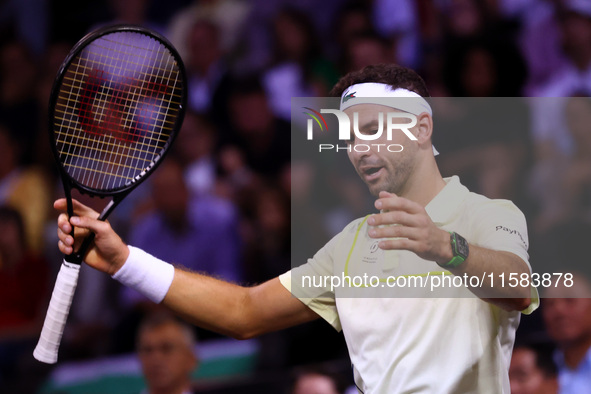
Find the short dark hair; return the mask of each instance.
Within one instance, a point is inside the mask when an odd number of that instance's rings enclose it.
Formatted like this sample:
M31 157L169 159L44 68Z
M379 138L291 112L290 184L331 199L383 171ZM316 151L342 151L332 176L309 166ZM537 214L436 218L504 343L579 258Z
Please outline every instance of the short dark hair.
M138 346L140 337L144 332L158 328L162 326L170 324L178 326L183 333L187 342L187 345L193 347L196 342L195 332L191 326L179 318L167 311L157 311L148 315L141 321L137 331L136 346Z
M423 97L428 97L430 96L424 80L413 70L396 64L378 64L367 66L360 70L351 72L342 77L333 88L330 93L331 96L340 97L345 90L350 86L355 84L371 82L378 83L383 83L389 85L394 89L401 88L412 91Z

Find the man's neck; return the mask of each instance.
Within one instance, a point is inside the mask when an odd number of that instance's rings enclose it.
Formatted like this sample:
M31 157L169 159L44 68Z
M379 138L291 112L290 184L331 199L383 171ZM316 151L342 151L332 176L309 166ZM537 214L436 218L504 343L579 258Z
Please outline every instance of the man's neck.
M402 191L401 196L415 202L419 203L424 207L444 188L446 184L441 175L438 168L434 157L418 161L418 167L415 169L411 178L409 178L405 186L405 190Z

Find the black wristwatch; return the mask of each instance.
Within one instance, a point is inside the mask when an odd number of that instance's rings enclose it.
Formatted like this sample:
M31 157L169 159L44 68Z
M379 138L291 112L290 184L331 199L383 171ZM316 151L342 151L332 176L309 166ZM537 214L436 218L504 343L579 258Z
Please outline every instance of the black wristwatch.
M469 246L467 241L460 235L455 232L450 232L451 248L452 248L453 258L447 263L440 266L445 267L449 267L453 268L457 267L463 263L468 257L469 251Z

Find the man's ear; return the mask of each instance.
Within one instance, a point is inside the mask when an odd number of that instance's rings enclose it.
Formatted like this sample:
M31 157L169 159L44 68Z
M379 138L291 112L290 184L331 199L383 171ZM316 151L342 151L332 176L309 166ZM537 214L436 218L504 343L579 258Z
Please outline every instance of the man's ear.
M431 140L433 129L433 121L431 115L425 112L424 112L417 116L416 135L417 139L417 143L422 146L427 143L431 149Z

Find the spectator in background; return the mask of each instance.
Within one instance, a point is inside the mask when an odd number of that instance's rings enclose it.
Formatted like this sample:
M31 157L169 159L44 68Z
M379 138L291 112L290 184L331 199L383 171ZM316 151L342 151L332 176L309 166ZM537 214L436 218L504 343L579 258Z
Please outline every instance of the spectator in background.
M224 58L225 52L221 45L220 30L216 23L206 19L202 18L194 21L187 33L186 44L187 52L184 57L188 75L188 107L197 113L208 113L219 126L227 126L227 106L228 92L232 85L232 81L227 64Z
M46 136L48 131L48 104L52 87L59 69L64 60L70 51L73 45L64 41L49 43L46 51L43 56L42 61L43 66L38 69L38 78L35 91L36 109L38 116L37 130L36 135L41 136L34 141L34 146L28 150L33 153L35 160L35 164L39 165L48 170L52 170L54 175L57 176L57 168L51 150L49 140Z
M230 202L211 196L196 196L191 193L184 180L183 169L179 162L172 157L168 157L151 178L151 195L154 205L154 211L141 217L130 231L130 241L168 260L192 270L223 278L228 281L239 282L242 278L240 263L240 242L237 230L237 218L235 208ZM131 300L137 299L127 290L124 295Z
M218 131L213 123L208 120L206 116L197 113L192 111L187 111L183 120L183 124L173 147L185 170L185 181L192 194L197 195L204 195L213 194L215 187L217 166L215 154L215 150L218 140Z
M336 377L321 368L310 368L299 371L296 375L290 394L339 394L343 392L340 384Z
M373 3L373 20L376 30L383 36L395 43L390 49L391 53L388 57L393 59L395 58L404 66L417 68L419 64L421 55L419 51L420 45L420 33L418 27L417 9L416 2L411 0L400 0L396 1L382 0L375 0Z
M520 186L523 182L530 145L529 138L529 109L523 100L503 98L519 95L524 82L525 70L520 54L508 44L486 39L480 39L457 44L448 52L445 70L446 91L453 97L473 97L477 99L459 99L445 101L454 109L444 108L438 113L442 121L439 128L434 134L434 145L444 154L438 159L443 173L457 173L467 185L490 198L508 198L517 201L521 196ZM500 97L497 99L482 99L482 97ZM443 102L435 100L435 107Z
M191 2L188 6L179 10L172 18L169 25L169 33L170 39L184 59L190 52L189 45L191 44L187 41L188 33L195 22L200 20L207 21L215 25L218 31L216 40L223 53L230 53L235 50L241 39L242 30L246 23L250 21L251 10L252 6L251 2L242 0L197 0L189 1L185 0L184 2ZM159 5L164 8L163 4ZM179 4L179 0L175 1Z
M384 63L396 63L394 55L393 46L390 40L384 38L372 32L365 32L354 36L349 39L345 48L345 63L343 68L347 73L352 71L359 70L369 65Z
M563 191L566 197L565 205L570 209L570 213L569 217L582 217L587 223L591 223L591 98L586 97L582 98L573 98L569 100L566 107L567 121L567 125L575 146L575 150L571 156L565 173Z
M48 295L49 267L47 262L28 247L25 225L19 212L2 204L0 208L0 301L0 357L0 385L9 391L10 382L15 376L21 363L23 354L27 353L29 358L38 335L45 312L46 299Z
M547 288L542 308L542 314L549 337L556 342L558 349L555 358L558 368L559 393L564 394L577 394L588 392L591 385L591 286L587 278L579 274L574 274L572 286L568 287L567 283L560 281Z
M333 27L331 30L335 35L333 39L334 46L327 49L335 51L330 55L334 59L338 59L338 63L347 63L344 61L345 55L345 49L350 39L358 35L369 31L373 31L374 29L371 17L371 9L367 2L360 0L354 0L346 3L338 10L332 23Z
M283 190L273 185L266 185L253 193L251 207L253 216L252 220L247 220L246 226L248 230L244 236L246 253L245 266L249 283L261 283L268 280L289 269L291 260L290 251L290 209L289 196L284 194Z
M424 65L430 85L434 87L434 96L456 96L449 89L449 61L459 56L463 56L469 47L476 43L492 39L496 39L501 49L505 44L510 48L514 40L510 32L493 10L491 2L484 0L451 0L439 2L424 2L423 23L431 26L423 26L424 38L425 59ZM494 59L497 64L503 61L502 57ZM514 61L513 49L508 56ZM514 69L509 69L509 75L513 75ZM454 87L457 87L458 81L453 81ZM517 71L521 66L517 64ZM504 56L506 52L500 52Z
M27 48L24 44L14 41L9 41L0 46L0 119L12 134L13 138L17 140L22 147L33 145L37 137L38 121L35 97L35 90L37 79L37 71L35 62ZM25 162L31 161L33 151L23 150L22 155Z
M530 193L535 196L539 206L539 211L534 227L540 235L574 222L580 222L591 224L591 98L585 97L573 97L568 99L556 98L538 99L544 101L544 105L548 106L553 103L557 106L564 108L565 113L564 118L568 136L573 140L573 151L568 155L557 150L553 154L539 160L532 173L530 184Z
M198 359L195 353L196 340L192 328L182 321L167 313L160 312L149 316L141 322L137 335L137 352L142 368L147 388L141 393L154 394L185 394L192 393L191 386L191 375L198 365Z
M117 24L128 24L140 26L151 29L161 34L165 33L163 26L150 20L149 15L149 9L151 0L128 0L124 1L114 0L107 0L107 3L110 19L105 21L98 26L94 26L91 30L94 30L102 25Z
M486 0L452 0L441 3L446 4L442 8L444 23L444 28L449 40L456 41L475 38L483 35L493 24L493 14Z
M563 6L557 8L556 16L560 29L561 43L566 59L564 66L545 84L534 90L534 96L543 97L591 96L591 2L583 0L564 0ZM557 100L535 100L532 134L535 146L537 164L547 159L554 160L559 156L571 154L575 148L575 144L566 127L566 122L564 116L564 102Z
M591 3L584 0L564 0L562 6L557 7L556 17L560 26L561 43L567 62L545 86L540 87L539 91L535 92L538 96L549 97L564 97L575 91L583 91L591 94Z
M44 226L51 208L51 195L49 187L46 183L46 176L41 169L34 167L25 167L21 165L21 153L24 148L20 145L13 132L9 130L7 126L0 124L0 204L5 204L14 208L19 212L25 222L26 242L32 251L41 252L44 240L43 236Z
M262 176L272 178L276 177L289 162L291 153L290 143L291 137L291 128L290 123L273 115L270 105L273 98L268 96L256 76L244 78L234 83L230 97L230 117L234 134L231 142L240 148L243 154L246 165L251 169Z
M565 1L562 0L500 0L498 3L500 12L504 17L517 23L519 27L517 32L516 41L526 61L528 69L528 80L524 91L526 96L535 96L536 90L547 83L549 79L553 77L557 71L564 67L566 61L561 46L560 30L555 14L559 5Z
M516 46L510 43L501 41L493 37L487 38L477 38L463 41L452 46L447 50L444 70L444 79L447 90L452 97L517 97L521 95L526 76L526 68L523 59Z
M201 272L233 282L242 282L241 249L237 212L232 203L210 195L195 195L189 190L184 178L184 169L175 157L167 157L150 179L152 210L140 216L129 231L129 241L160 255L177 264L194 271ZM124 312L116 326L112 340L114 351L118 353L130 351L130 345L140 320L150 313L162 309L157 305L152 303L138 293L128 288L121 288L119 299ZM213 336L209 331L200 331L204 338Z
M520 344L516 344L513 350L511 362L509 369L509 374L511 394L558 394L557 368L553 360L553 353L554 347L551 343L535 342L525 342Z
M239 207L243 207L249 195L255 191L262 183L261 177L257 174L247 165L244 152L237 145L232 144L223 146L219 154L220 174L216 188L216 194L227 199L234 201Z
M289 121L291 117L291 97L327 96L329 87L338 79L333 66L323 57L322 49L314 25L307 14L294 8L285 8L276 15L272 22L271 34L274 39L272 64L263 76L263 83L269 99L269 104L275 116Z
M7 0L0 3L0 33L8 27L12 27L18 39L24 42L29 50L37 56L41 56L45 49L48 38L48 28L50 23L49 2L42 0Z

